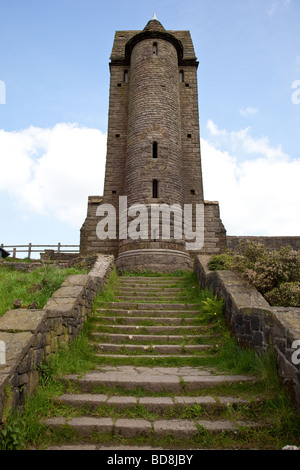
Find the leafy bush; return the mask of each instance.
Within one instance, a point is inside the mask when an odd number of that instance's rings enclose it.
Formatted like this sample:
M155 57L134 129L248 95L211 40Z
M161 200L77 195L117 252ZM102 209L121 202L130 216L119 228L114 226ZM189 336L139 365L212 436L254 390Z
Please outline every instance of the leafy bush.
M230 262L231 260L231 255L229 254L227 254L223 253L225 254L213 255L212 255L208 266L210 270L220 270L229 269Z
M266 300L272 305L277 305L285 307L296 306L300 307L300 282L296 282L294 283L284 283L270 291L265 294Z
M14 420L5 424L0 434L0 450L19 450L23 448L25 444L25 429L24 422L17 418L14 419Z
M283 247L279 250L267 251L262 244L248 240L244 240L239 244L238 253L233 253L228 250L226 254L216 255L212 256L209 265L210 270L221 269L229 269L239 273L251 283L263 295L271 305L282 305L300 307L300 294L299 290L300 270L300 252L294 250L290 247Z

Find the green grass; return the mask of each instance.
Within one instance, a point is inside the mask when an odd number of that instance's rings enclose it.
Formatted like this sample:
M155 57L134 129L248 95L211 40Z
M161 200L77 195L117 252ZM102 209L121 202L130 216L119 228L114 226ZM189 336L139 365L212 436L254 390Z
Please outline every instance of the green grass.
M153 272L149 269L150 270L137 271L131 272L133 271L127 271L123 270L121 273L121 276L134 277L138 277L142 276L149 277L181 277L186 275L187 271L181 270L176 270L169 273Z
M233 395L254 400L251 408L240 405L236 410L231 407L213 412L196 405L180 410L173 408L161 415L162 419L182 418L189 419L252 419L254 414L272 425L269 429L263 429L249 430L233 437L225 433L213 437L202 429L193 441L182 442L175 438L169 436L161 439L150 438L150 444L159 446L163 445L181 448L191 446L203 448L235 448L278 448L288 443L297 443L299 434L299 424L289 400L279 387L274 364L274 357L270 356L253 357L251 369L256 371L260 380L249 388L249 384L222 385L213 389L190 392L190 395L198 395L224 396ZM83 416L87 411L89 415L108 416L115 418L125 417L130 418L143 418L151 421L157 417L157 413L151 413L143 407L138 406L130 410L120 411L106 405L95 410L85 408L72 408L60 403L56 403L54 399L63 393L74 391L73 387L66 382L59 380L59 376L75 372L82 374L96 367L92 349L88 343L89 328L87 324L82 334L67 347L53 355L41 368L41 382L35 393L26 403L23 413L11 415L7 421L7 425L14 429L17 436L16 442L20 444L21 448L40 447L66 442L73 443L78 441L77 435L66 427L56 431L50 430L42 424L41 419L51 416ZM101 387L97 386L92 392L106 394L110 396L119 394L141 397L151 395L141 388L134 390L127 391L118 387ZM117 443L121 437L101 435L101 443ZM133 440L121 439L124 444L138 445L142 443L149 444L149 440L141 440L137 438ZM243 369L244 358L240 364L241 353L236 359L235 367L239 370ZM179 396L179 392L172 394L166 392L150 394L154 396ZM258 396L263 396L264 402L255 400ZM93 438L98 443L99 434Z
M95 433L85 443L124 445L134 446L143 445L179 449L190 448L229 449L278 449L287 444L299 445L300 426L298 417L289 398L280 387L277 375L275 355L272 351L259 356L252 350L241 349L234 339L229 335L222 317L222 304L209 292L203 292L198 289L194 276L186 274L187 289L190 293L189 301L197 303L201 312L198 320L199 324L211 323L222 336L219 346L212 355L203 353L190 359L182 357L172 358L139 359L131 355L125 360L95 357L93 347L90 343L90 334L94 329L94 315L102 302L111 300L119 283L119 278L113 270L105 291L99 293L93 304L93 313L84 326L82 333L70 344L53 355L40 366L41 381L33 396L27 400L22 413L13 413L6 417L5 427L8 431L5 436L0 434L0 448L47 448L47 446L68 443L85 442L85 438L80 438L66 426L58 430L52 430L42 424L42 419L52 416L80 416L85 415L118 418L142 418L151 421L158 419L187 419L198 420L203 419L260 420L264 425L257 429L246 429L233 435L225 432L216 435L212 435L199 426L198 435L190 441L168 436L159 439L152 436L148 438L138 437L129 440L113 434ZM77 386L61 378L63 375L75 373L81 375L104 364L126 364L142 366L175 366L185 365L214 367L217 372L256 374L257 381L253 383L244 383L224 384L209 389L189 391L189 396L198 396L209 395L216 398L220 396L234 396L250 401L249 405L242 404L213 410L195 404L182 409L175 406L160 414L148 411L145 407L138 405L131 409L119 410L115 407L106 405L96 408L85 406L77 408L68 406L55 400L63 393L78 392ZM183 383L182 392L169 392L151 393L141 388L126 390L119 387L96 386L91 392L110 396L119 395L140 397L151 396L177 396L186 394Z
M88 271L76 268L61 268L50 265L45 265L30 272L19 271L9 266L4 266L0 264L0 316L10 309L14 309L14 302L17 298L21 301L21 305L25 308L36 302L38 309L42 309L55 290L59 288L67 275L78 274L82 274Z

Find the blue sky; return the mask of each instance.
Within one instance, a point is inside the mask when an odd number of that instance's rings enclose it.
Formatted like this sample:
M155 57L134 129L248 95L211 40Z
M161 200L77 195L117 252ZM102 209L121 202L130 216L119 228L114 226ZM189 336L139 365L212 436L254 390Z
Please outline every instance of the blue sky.
M219 200L222 219L229 235L300 235L299 205L300 149L300 0L208 0L116 1L112 3L98 0L0 0L1 27L0 32L1 55L0 66L0 185L1 217L0 244L50 243L78 244L81 225L85 219L88 195L102 194L105 159L109 85L109 61L115 30L142 30L154 12L167 30L190 30L199 64L198 75L200 126L205 200Z

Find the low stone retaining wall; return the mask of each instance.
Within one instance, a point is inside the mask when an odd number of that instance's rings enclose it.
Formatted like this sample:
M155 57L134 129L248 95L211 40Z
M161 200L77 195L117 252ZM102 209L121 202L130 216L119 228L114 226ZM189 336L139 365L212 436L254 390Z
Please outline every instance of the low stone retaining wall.
M247 240L263 244L266 250L280 250L281 247L287 246L291 246L295 250L300 250L300 236L227 236L227 248L233 251L237 251L239 246L240 242Z
M34 262L21 262L3 261L2 259L0 266L3 266L11 268L20 271L31 272L34 270L43 266L42 262L38 261Z
M210 256L197 256L194 262L194 269L201 287L212 289L218 298L224 298L224 313L227 324L230 330L235 336L242 347L253 348L258 352L265 351L270 347L274 348L277 359L277 370L280 381L290 394L300 414L300 367L298 363L300 359L300 349L297 355L297 351L300 344L300 308L286 307L272 307L255 288L237 274L231 271L210 271L207 266ZM299 339L299 346L295 349L292 344Z
M114 265L114 257L107 255L99 255L89 274L83 275L68 275L60 288L54 293L42 310L33 310L21 309L8 311L0 319L0 346L6 346L1 350L0 358L5 356L4 364L0 364L0 430L2 423L10 410L23 404L27 395L31 395L39 381L38 367L45 358L73 340L79 333L91 310L92 301L102 287L103 288Z

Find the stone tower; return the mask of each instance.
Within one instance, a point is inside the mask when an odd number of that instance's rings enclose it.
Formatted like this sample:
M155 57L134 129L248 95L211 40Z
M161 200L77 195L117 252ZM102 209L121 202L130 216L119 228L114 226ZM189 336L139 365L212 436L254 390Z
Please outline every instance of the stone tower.
M189 31L166 31L154 15L142 31L116 31L110 62L110 92L106 168L103 196L89 196L87 217L81 229L80 250L82 254L97 253L110 253L116 256L119 270L140 270L149 269L162 272L192 267L192 256L198 253L216 253L226 248L226 233L219 215L219 207L217 202L204 201L201 164L198 104L197 73L198 63ZM116 221L116 230L108 236L99 236L98 224L108 220ZM107 219L109 205L115 208L114 219ZM191 245L192 236L203 240L200 245ZM196 236L201 230L201 238ZM191 233L184 227L190 227Z

